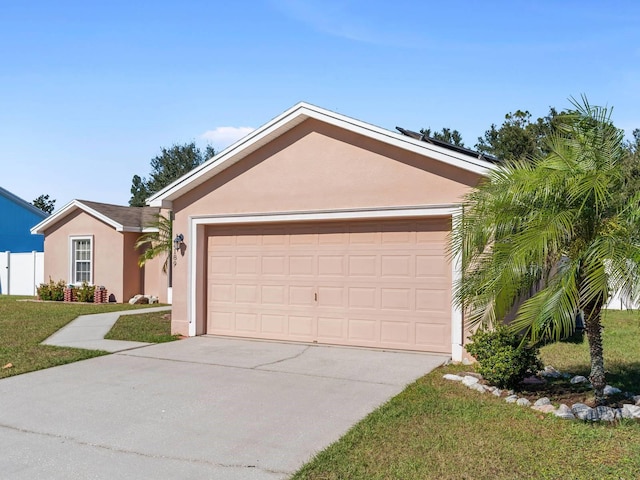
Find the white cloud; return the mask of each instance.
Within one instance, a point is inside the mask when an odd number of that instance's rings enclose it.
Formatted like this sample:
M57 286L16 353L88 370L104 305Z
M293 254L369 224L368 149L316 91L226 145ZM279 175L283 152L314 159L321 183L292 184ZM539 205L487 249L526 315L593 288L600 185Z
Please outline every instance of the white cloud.
M220 126L205 132L201 135L201 138L212 143L217 152L222 150L241 138L252 132L255 128L249 127Z

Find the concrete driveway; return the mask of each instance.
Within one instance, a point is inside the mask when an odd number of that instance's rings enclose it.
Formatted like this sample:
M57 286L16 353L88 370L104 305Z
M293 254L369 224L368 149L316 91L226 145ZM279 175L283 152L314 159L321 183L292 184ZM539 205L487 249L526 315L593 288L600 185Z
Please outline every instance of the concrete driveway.
M196 337L177 342L150 346L0 380L0 471L5 479L274 479L287 478L316 453L337 439L366 414L402 390L404 386L445 361L445 356L207 337Z

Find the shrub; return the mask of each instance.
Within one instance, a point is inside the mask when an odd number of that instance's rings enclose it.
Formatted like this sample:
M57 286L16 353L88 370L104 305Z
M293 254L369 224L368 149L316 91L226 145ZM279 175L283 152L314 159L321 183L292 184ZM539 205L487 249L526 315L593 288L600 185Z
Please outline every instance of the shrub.
M77 301L80 302L86 302L93 303L94 301L95 286L88 284L85 280L81 285L76 291Z
M42 300L53 301L63 301L64 297L64 290L66 286L66 282L62 279L55 283L49 276L49 282L40 284L37 288L37 293L38 297Z
M488 382L501 388L512 388L522 381L528 373L534 373L542 368L542 364L538 357L538 348L530 346L523 342L521 336L513 332L507 326L500 326L492 330L479 330L470 337L471 344L466 345L466 349L478 362L478 371Z

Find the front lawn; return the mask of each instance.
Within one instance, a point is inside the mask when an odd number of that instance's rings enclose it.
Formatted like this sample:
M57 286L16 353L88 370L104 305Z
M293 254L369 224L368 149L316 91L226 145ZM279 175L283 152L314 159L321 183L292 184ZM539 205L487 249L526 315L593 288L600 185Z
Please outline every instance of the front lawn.
M39 302L29 301L30 297L21 297L0 295L0 379L19 374L51 367L106 354L108 352L42 345L40 343L79 315L144 308L149 306L122 304L89 304L54 302Z
M181 337L178 335L171 335L171 315L169 311L160 312L144 313L133 315L122 315L107 334L104 339L132 341L151 343L163 343L177 340Z
M550 479L635 479L640 477L640 423L625 421L616 425L594 424L561 420L527 408L505 403L502 399L468 389L459 383L443 380L442 374L469 371L472 366L452 365L438 369L415 382L352 428L344 437L321 452L295 475L294 479ZM604 351L609 383L640 394L640 367L639 316L637 312L608 312L604 321ZM585 342L549 345L542 348L542 359L560 370L588 374L588 350Z

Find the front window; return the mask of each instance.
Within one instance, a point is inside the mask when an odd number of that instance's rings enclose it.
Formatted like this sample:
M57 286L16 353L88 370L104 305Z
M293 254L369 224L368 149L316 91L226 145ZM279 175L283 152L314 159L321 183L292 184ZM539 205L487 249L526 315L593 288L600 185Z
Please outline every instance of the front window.
M92 283L92 237L71 238L71 283L78 284L85 282Z

